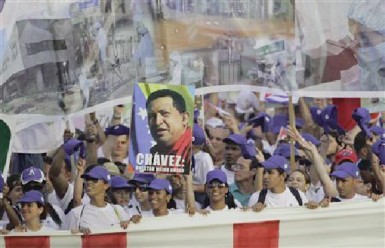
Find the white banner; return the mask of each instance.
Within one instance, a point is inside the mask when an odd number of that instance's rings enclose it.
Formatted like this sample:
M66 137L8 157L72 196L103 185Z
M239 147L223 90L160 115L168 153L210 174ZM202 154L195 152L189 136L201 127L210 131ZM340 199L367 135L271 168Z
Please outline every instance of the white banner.
M236 210L213 212L206 216L196 215L192 217L183 214L154 218L143 218L139 224L130 224L128 232L118 233L117 229L93 231L94 235L86 236L72 235L65 231L50 233L52 236L29 237L25 239L28 244L33 247L34 242L40 242L39 247L88 247L92 247L97 244L101 247L235 247L347 247L376 247L381 248L385 247L385 199L375 202L367 201L351 203L334 203L328 208L322 208L310 210L303 207L293 208L278 208L266 209L259 213L247 211ZM23 245L16 240L22 241L21 237L11 238L12 234L0 238L0 247L11 248L16 244Z

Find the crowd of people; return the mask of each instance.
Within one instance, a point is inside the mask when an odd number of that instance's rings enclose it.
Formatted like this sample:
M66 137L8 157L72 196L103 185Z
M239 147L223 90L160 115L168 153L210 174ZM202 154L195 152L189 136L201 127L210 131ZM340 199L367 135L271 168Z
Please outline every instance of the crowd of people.
M73 232L87 234L113 226L119 226L123 229L129 228L130 223L139 224L148 218L184 214L207 214L213 211L225 211L234 210L259 212L266 208L285 207L304 207L311 210L320 207L331 207L339 202L376 201L383 196L385 187L385 131L381 126L383 116L370 114L368 109L360 107L350 110L350 119L355 125L341 125L338 120L339 113L349 111L342 106L333 104L332 100L300 98L295 110L296 121L290 126L287 106L269 109L261 102L253 106L247 111L238 104L217 102L214 111L205 111L203 115L196 108L193 127L188 127L186 109L179 110L172 97L166 94L160 96L161 101L169 103L154 107L148 103L149 125L151 133L163 147L174 147L177 132L183 140L188 129L192 131L192 142L191 161L187 174L162 174L138 173L129 162L128 149L130 128L120 124L122 106L115 106L110 128L103 129L92 112L87 118L87 126L83 133L73 133L66 129L63 138L63 145L48 154L34 154L42 157L43 165L20 166L10 165L22 170L0 181L3 194L0 206L2 233L25 232L42 232L56 230L69 230ZM213 96L205 99L205 104L213 105ZM11 161L17 163L21 159Z

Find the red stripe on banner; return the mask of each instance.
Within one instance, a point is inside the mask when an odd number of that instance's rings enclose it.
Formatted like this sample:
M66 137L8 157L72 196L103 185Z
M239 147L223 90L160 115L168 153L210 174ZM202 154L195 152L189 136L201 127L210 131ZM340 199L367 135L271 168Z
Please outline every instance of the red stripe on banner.
M110 234L92 235L88 235L82 236L82 248L112 248L110 247L119 248L126 248L127 246L127 233L112 233Z
M31 236L14 236L12 237L4 237L5 241L6 248L25 248L23 247L30 248L50 248L50 237L46 236L35 236L37 237Z
M236 248L254 247L273 248L278 248L279 238L279 225L280 221L279 220L275 221L270 221L257 223L253 223L233 224L233 247Z

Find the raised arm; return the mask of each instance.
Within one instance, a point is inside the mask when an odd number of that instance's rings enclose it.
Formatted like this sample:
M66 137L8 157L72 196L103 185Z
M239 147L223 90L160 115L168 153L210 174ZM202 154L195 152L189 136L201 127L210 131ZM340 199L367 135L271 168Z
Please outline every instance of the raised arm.
M185 207L186 213L188 213L190 215L194 215L196 210L195 207L195 198L193 188L192 179L192 175L190 171L190 174L185 176L186 187L185 198Z
M64 149L63 147L59 147L53 158L52 166L51 167L49 171L49 178L56 193L59 198L62 199L65 195L68 189L69 185L68 179L64 177L66 176L62 173L62 169L65 165L65 158L66 154Z
M288 135L294 138L295 141L299 144L301 149L305 152L306 156L311 160L317 175L323 186L325 194L332 197L338 196L338 192L336 188L328 174L326 167L324 163L324 159L322 157L318 152L316 147L311 143L304 140L299 133L297 129L290 127L288 129Z
M85 170L86 166L86 161L83 159L79 159L79 160L76 166L77 168L77 174L74 183L74 189L73 202L74 208L78 206L82 205L82 201L83 185L83 178L81 178Z

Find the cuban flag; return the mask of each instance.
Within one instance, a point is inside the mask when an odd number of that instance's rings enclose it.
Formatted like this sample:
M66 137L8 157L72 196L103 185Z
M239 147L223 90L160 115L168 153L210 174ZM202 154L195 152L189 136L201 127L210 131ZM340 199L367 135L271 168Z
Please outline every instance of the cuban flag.
M150 130L148 124L148 116L146 106L146 98L142 90L139 86L139 84L135 84L133 94L133 101L131 123L131 128L129 150L129 161L135 170L136 164L136 154L141 153L150 153L150 149L155 143L150 133Z
M265 101L269 103L272 103L285 104L285 105L289 103L289 97L286 95L281 95L271 94L267 93L265 96Z

